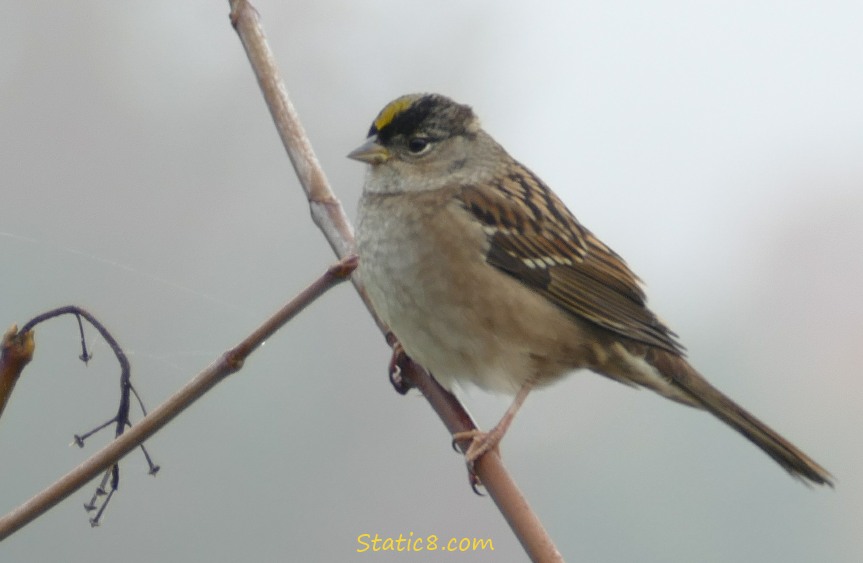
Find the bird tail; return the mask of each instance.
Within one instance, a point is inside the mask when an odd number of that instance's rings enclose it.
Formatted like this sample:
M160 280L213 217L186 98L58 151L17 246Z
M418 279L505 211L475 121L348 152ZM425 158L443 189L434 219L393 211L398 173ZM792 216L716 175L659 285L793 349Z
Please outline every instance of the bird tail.
M671 384L693 399L695 406L700 406L730 426L745 437L778 463L793 476L805 482L833 486L833 479L830 473L791 443L707 382L682 356L657 348L651 348L644 359L669 380Z

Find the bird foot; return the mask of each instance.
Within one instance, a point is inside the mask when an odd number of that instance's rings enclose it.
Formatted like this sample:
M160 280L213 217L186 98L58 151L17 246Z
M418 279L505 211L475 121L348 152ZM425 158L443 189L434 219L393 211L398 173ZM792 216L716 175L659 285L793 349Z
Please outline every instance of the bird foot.
M476 472L475 468L475 464L483 455L492 450L498 450L498 443L503 436L504 432L495 432L499 427L494 427L491 432L486 432L476 429L453 434L452 446L456 450L456 443L470 439L470 443L464 453L465 461L467 466L469 483L474 493L480 496L485 496L479 489L483 484Z
M393 337L392 344L392 354L388 368L389 379L393 387L399 394L404 395L412 388L412 384L402 376L402 367L403 363L409 360L400 343Z
M467 440L471 440L470 444L464 453L465 461L472 470L473 466L477 460L490 450L496 449L506 430L498 425L487 432L476 429L453 434L453 443Z

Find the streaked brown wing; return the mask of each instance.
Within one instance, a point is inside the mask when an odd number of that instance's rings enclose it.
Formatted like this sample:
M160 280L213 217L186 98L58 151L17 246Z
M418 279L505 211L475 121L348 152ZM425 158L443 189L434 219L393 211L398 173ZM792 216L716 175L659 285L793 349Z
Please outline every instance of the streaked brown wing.
M492 265L521 281L570 313L623 336L679 354L684 350L673 334L646 306L645 297L638 280L622 259L578 223L562 202L539 179L524 168L519 168L503 180L497 182L492 193L469 185L461 190L461 200L465 208L482 223L491 245L485 260Z

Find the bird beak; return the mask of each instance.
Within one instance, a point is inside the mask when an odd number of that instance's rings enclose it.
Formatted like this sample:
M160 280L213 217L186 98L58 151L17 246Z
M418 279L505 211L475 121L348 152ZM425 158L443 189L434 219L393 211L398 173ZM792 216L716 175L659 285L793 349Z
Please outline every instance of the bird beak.
M383 163L390 159L392 155L388 149L376 142L376 138L373 137L368 139L365 143L348 154L348 158L374 165Z

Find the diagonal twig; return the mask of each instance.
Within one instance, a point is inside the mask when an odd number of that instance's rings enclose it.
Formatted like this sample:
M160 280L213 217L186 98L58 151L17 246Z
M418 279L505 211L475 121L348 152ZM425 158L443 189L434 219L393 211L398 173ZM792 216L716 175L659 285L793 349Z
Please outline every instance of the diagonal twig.
M245 0L229 0L231 8L231 21L243 45L281 139L309 201L312 217L337 255L341 256L355 248L353 231L343 209L330 187L290 100L265 36L258 12ZM530 508L527 501L507 472L495 450L478 459L475 468L477 475L529 555L534 561L563 561L561 556L536 515ZM409 361L401 374L420 390L451 433L474 429L475 425L468 414L454 396L445 390L421 367ZM388 330L371 307L358 275L351 280L378 325L386 335ZM464 450L465 443L458 446Z
M4 539L54 506L112 465L164 426L209 390L228 376L240 370L246 358L275 332L328 290L349 278L358 263L354 256L347 256L329 269L319 278L278 311L235 347L225 353L215 362L200 373L176 393L124 433L63 477L0 519L0 542Z

